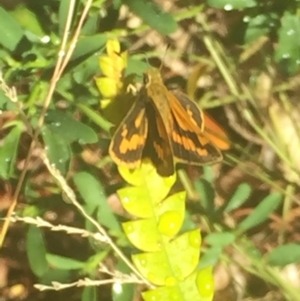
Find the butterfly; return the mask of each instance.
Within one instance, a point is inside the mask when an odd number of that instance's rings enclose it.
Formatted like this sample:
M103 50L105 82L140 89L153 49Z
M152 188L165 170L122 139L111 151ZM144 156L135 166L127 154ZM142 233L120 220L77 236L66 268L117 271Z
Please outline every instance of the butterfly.
M124 166L130 169L134 169L139 167L143 158L149 158L161 176L171 176L175 171L175 163L181 163L199 166L216 163L222 160L222 154L220 150L229 148L228 140L223 130L209 117L203 114L195 102L191 100L183 93L178 90L169 90L164 84L159 69L151 68L144 73L144 84L137 99L126 115L114 134L109 147L109 153L112 159L117 165ZM206 121L209 127L205 126Z

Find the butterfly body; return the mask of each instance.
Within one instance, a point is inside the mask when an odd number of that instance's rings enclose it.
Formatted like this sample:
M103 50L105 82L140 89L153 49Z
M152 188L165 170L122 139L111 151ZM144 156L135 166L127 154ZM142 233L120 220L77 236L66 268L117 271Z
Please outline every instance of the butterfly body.
M171 116L171 110L168 98L168 90L164 84L160 74L157 74L157 69L151 67L144 76L144 80L145 88L147 92L147 98L154 106L157 112L161 117L165 128L168 134L172 133L171 132L172 126L172 119L167 117Z
M223 158L220 151L206 136L204 130L204 118L202 113L194 102L188 98L185 94L175 90L169 91L164 84L158 69L152 68L144 74L144 86L137 100L133 105L116 131L111 142L109 149L109 153L116 164L125 166L131 169L139 167L142 159L146 157L151 159L152 163L156 166L158 173L165 177L174 174L176 162L200 166L198 165L211 164L219 161Z

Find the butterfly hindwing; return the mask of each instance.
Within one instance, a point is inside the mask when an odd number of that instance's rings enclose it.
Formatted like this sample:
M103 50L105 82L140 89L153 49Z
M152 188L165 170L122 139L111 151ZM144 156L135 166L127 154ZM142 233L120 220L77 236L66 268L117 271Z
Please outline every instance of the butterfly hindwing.
M230 148L230 144L229 139L225 131L207 114L204 114L205 130L205 134L208 139L213 143L221 150L227 150Z
M194 165L200 165L216 163L223 158L219 150L204 136L200 134L196 134L195 132L183 131L175 120L174 125L174 129L172 135L172 142L174 157L177 162Z
M148 121L146 113L145 104L144 100L138 99L133 105L115 132L109 148L109 153L112 158L116 164L120 165L124 165L131 169L137 168L140 165L147 136L148 134Z
M149 124L149 128L144 155L150 158L152 162L156 167L159 174L163 176L171 176L174 172L174 168L173 155L170 142L170 138L168 134L163 120L161 116L151 101L149 101L146 108L147 116Z

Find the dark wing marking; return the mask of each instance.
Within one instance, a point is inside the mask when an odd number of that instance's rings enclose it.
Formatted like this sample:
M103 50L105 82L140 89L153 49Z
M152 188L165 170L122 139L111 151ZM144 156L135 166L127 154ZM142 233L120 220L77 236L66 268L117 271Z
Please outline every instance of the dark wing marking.
M109 147L109 153L114 162L118 165L122 165L127 167L131 169L137 168L140 164L148 132L148 122L146 114L145 103L142 99L138 99L133 105L115 132Z

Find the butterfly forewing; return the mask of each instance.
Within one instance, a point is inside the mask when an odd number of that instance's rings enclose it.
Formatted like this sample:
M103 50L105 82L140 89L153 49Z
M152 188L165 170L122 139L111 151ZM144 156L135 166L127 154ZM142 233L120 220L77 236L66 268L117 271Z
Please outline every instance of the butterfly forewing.
M109 153L115 163L119 165L124 165L131 169L137 168L140 165L146 140L148 133L148 121L145 107L145 103L142 99L138 99L133 105L129 111L120 125L115 132L110 145L109 149Z
M222 155L218 148L210 142L203 132L204 126L203 116L196 104L183 94L175 91L169 93L168 91L171 110L173 118L173 130L171 137L174 158L176 162L187 163L194 165L200 165L216 163L222 159Z
M204 118L202 111L198 107L196 103L188 98L188 96L178 90L172 90L168 92L168 97L171 109L171 110L176 112L176 118L178 118L178 122L180 122L180 126L184 129L192 132L196 131L197 132L203 132L205 127Z

